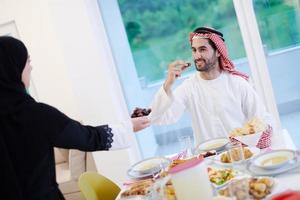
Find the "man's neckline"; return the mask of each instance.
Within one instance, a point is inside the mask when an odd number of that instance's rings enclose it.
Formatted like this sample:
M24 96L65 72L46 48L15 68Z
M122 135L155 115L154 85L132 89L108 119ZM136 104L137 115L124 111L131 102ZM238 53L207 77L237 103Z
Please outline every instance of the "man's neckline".
M196 76L197 76L198 79L202 82L211 83L215 82L219 80L223 77L225 73L224 73L222 69L221 72L217 78L213 79L203 79L200 74L200 72L198 72Z

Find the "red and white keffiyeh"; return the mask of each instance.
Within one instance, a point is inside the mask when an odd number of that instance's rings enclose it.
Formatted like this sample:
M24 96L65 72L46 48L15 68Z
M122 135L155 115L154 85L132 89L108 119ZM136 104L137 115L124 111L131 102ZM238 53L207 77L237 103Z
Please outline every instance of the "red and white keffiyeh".
M240 76L245 79L248 80L249 76L236 70L233 63L231 62L229 58L227 49L225 44L221 37L214 33L196 33L192 32L191 34L190 32L189 39L191 46L192 44L192 40L196 38L203 38L210 39L215 45L217 49L220 54L220 65L222 70L227 71L232 74Z

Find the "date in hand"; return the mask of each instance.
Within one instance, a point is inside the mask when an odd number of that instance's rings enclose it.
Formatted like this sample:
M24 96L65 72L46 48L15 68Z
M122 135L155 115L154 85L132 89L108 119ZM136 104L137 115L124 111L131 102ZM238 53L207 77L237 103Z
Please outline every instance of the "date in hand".
M131 118L141 117L144 116L148 116L150 114L151 110L152 109L140 108L137 107L137 109L136 107L131 115Z

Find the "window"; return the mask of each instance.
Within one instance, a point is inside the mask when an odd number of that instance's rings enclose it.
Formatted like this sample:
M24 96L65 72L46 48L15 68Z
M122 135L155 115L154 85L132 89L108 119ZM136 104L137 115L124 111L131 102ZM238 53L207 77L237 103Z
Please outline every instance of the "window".
M297 147L300 148L300 130L298 126L300 119L300 81L298 76L300 72L300 69L298 65L298 61L300 56L300 2L297 0L288 0L284 1L280 0L265 0L263 1L257 0L253 3L262 41L264 45L266 58L271 79L282 126L288 130L295 142Z
M211 1L179 0L168 1L162 0L151 1L143 0L138 1L126 0L118 0L122 17L126 30L134 61L139 79L147 85L151 85L151 83L160 82L165 78L166 68L167 64L177 58L189 60L191 56L190 47L188 42L188 33L201 25L214 27L222 32L226 38L229 51L232 59L236 59L245 57L245 52L242 44L242 40L234 10L234 8L231 0L218 0L213 5Z
M198 26L209 26L217 28L223 32L230 55L239 70L244 72L250 74L247 60L245 57L245 52L232 0L218 0L213 5L211 1L179 0L162 0L150 1L142 0L138 1L124 0L98 1L110 42L126 99L129 111L130 112L136 107L147 107L150 103L154 95L161 86L165 78L168 63L178 58L187 60L191 60L191 52L188 40L188 34ZM136 135L137 137L143 157L171 154L180 151L180 146L178 139L180 135L192 135L191 122L188 115L185 114L178 123L167 126L154 126ZM177 82L178 85L195 70L191 68L190 71L186 72Z
M197 0L159 0L153 1L141 0L137 1L129 0L122 0L102 1L98 0L99 4L112 49L128 107L130 113L136 106L147 107L155 94L161 86L164 80L168 63L178 58L187 60L191 60L191 52L188 42L188 33L199 26L211 26L223 32L230 55L238 70L245 72L251 76L249 64L246 56L243 39L251 43L253 38L242 38L237 20L236 13L243 13L242 7L245 2L235 1L235 7L232 0L215 0L213 5L211 1ZM252 76L256 88L263 97L276 119L278 108L283 126L291 132L296 140L300 134L295 122L300 120L300 98L299 79L297 79L298 69L295 59L300 56L299 16L299 1L295 0L258 0L253 2L263 44L275 94L277 109L273 97L266 97L268 94L267 90L272 90L268 84L260 84L269 78L267 72L260 76L260 70L254 70L260 66L251 66ZM141 151L144 157L171 154L179 151L178 135L192 135L190 118L185 114L177 124L166 126L154 126L137 135ZM179 84L195 70L191 68L175 84ZM259 63L260 56L252 53L251 57L257 60L250 62ZM241 24L242 31L251 29L251 23L245 27ZM255 52L255 46L248 46L247 50L251 49ZM239 16L239 21L244 17ZM249 15L244 15L245 19ZM253 16L251 20L255 20Z

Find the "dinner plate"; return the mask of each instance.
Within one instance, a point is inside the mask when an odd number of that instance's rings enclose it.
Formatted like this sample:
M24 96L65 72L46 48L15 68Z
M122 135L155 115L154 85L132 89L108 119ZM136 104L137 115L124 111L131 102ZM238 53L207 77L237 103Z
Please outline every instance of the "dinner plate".
M229 139L225 137L225 138L223 137L221 138L217 138L209 140L206 141L198 145L196 148L197 151L209 151L214 150L219 151L225 149L226 145L229 143Z
M285 165L279 168L271 169L266 169L259 167L258 167L252 162L248 162L246 168L250 173L259 176L273 176L281 174L293 169L300 167L300 162L297 162L296 158L287 165Z
M158 173L161 169L161 168L165 168L170 165L171 161L170 159L163 157L153 157L143 160L140 161L136 163L127 171L127 175L132 178L145 178L153 175Z
M218 164L219 165L226 166L230 167L228 166L232 166L232 163L225 163L221 161L221 156L225 153L227 153L227 151L225 151L219 154L214 157L214 163ZM255 147L245 147L243 148L247 148L254 154L249 158L244 161L249 161L253 158L260 153L260 149L259 149Z
M273 169L280 168L290 163L295 157L296 156L295 151L286 149L281 149L283 150L274 150L269 152L263 153L253 158L253 164L257 167L265 169Z

